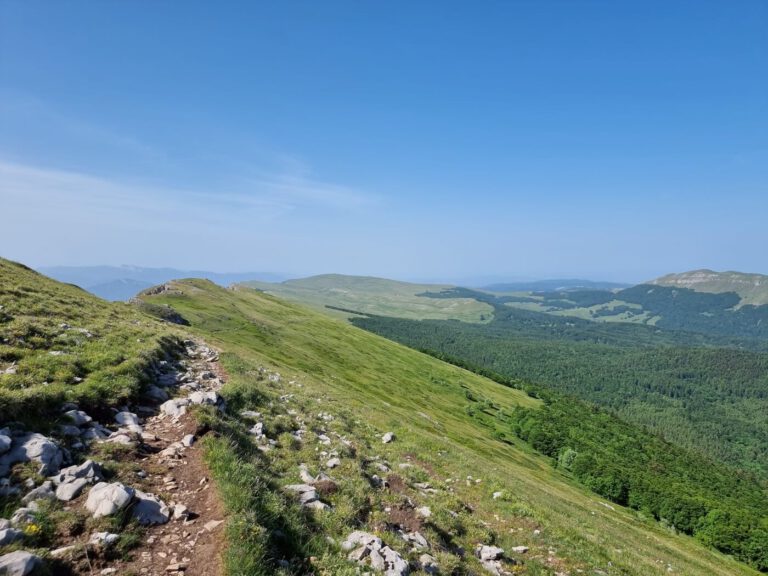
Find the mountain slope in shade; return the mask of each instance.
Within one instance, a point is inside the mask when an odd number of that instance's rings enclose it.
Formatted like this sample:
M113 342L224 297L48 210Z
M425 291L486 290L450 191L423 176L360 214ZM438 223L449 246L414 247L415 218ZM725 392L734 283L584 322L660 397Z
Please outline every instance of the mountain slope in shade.
M751 304L756 306L768 304L768 275L745 273L732 271L718 272L706 269L680 273L669 274L649 282L648 284L691 289L700 292L716 293L735 292L741 297L741 305L747 305Z

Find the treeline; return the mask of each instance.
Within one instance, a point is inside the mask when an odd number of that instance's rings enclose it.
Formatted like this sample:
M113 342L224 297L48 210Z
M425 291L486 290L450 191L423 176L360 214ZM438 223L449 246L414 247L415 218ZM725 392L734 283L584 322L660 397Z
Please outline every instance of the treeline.
M540 452L554 459L555 465L570 473L584 485L613 502L636 509L725 553L730 554L762 571L768 571L768 496L765 488L751 475L708 460L696 454L684 451L601 410L595 409L573 399L552 398L540 409L518 409L512 415L514 432Z

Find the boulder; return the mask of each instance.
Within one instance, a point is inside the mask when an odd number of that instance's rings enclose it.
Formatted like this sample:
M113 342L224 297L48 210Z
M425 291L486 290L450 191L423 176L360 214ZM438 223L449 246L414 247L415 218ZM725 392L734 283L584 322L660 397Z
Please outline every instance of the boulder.
M111 515L126 507L130 502L134 495L134 490L120 483L112 483L98 482L89 492L85 505L86 509L90 511L95 518Z
M40 464L39 473L45 476L55 474L59 469L64 459L64 454L55 442L41 434L35 433L27 433L16 437L11 448L0 457L0 476L6 476L10 470L11 465L21 462L35 461Z
M131 510L132 515L140 525L166 524L170 518L171 512L168 506L157 497L155 495L136 490L135 495L136 501Z
M182 438L181 443L184 447L191 447L193 444L195 440L195 436L192 434L187 434Z
M382 437L382 443L389 443L393 441L395 437L394 433L392 432L386 432Z
M32 574L42 566L42 560L37 556L25 551L16 551L0 556L0 575L7 576L27 576Z

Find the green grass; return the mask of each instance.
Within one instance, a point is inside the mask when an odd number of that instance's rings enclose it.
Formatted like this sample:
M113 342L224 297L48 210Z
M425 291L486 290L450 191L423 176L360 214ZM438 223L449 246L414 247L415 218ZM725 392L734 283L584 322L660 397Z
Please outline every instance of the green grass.
M122 403L139 393L152 363L174 349L176 342L173 331L164 324L126 304L107 303L74 286L55 282L19 264L0 259L0 422L13 420L36 424L44 429L50 414L57 412L65 401L79 402L82 408L98 412L110 406Z
M439 300L418 295L425 292L439 292L451 287L442 285L415 284L377 278L329 274L297 280L291 280L281 283L247 282L243 285L324 310L339 317L347 318L353 315L350 310L373 314L414 319L452 319L470 322L490 321L493 311L491 306L470 298L458 298ZM346 310L327 309L326 306L332 306Z
M495 543L507 549L520 544L532 547L521 570L527 574L586 573L641 575L676 573L686 575L756 574L753 570L620 506L608 507L511 435L504 415L518 405L536 407L538 402L518 390L508 388L300 306L248 289L225 290L203 280L174 283L180 293L147 297L147 301L174 306L191 324L190 329L224 351L221 358L230 378L224 390L232 413L244 408L262 411L270 438L279 438L279 446L265 455L257 451L245 435L246 425L236 419L209 415L209 425L220 434L207 442L207 458L231 516L228 529L230 545L226 560L230 575L278 573L277 559L293 559L279 570L286 574L308 572L304 558L320 573L335 574L354 573L337 548L339 540L356 527L379 531L389 544L408 554L395 535L385 532L388 512L408 499L431 508L434 516L422 530L432 542L462 546L470 552L478 542ZM327 497L334 510L305 516L276 487L298 481L297 464L304 461L317 473L321 460L316 443L294 443L287 433L302 419L311 430L327 429L352 439L354 451L343 450L342 468L332 472L339 490ZM370 460L378 455L406 480L404 494L368 489L363 473L371 471ZM471 553L463 560L441 548L436 553L444 568L453 564L457 574L482 573ZM427 481L440 492L424 496L411 486L414 481ZM395 431L397 441L383 446L377 437L386 430ZM265 379L261 367L282 373L280 384ZM336 416L327 424L316 417L322 410ZM492 499L495 491L503 491L503 498Z

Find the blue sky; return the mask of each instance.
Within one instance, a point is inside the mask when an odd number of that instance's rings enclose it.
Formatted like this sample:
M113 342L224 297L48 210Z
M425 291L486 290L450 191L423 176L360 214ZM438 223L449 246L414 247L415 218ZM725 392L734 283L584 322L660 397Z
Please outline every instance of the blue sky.
M341 272L418 279L585 277L636 282L668 272L702 267L768 272L768 1L603 1L365 2L23 1L0 0L0 218L3 230L0 254L35 265L129 264L229 271L263 270L295 274Z

